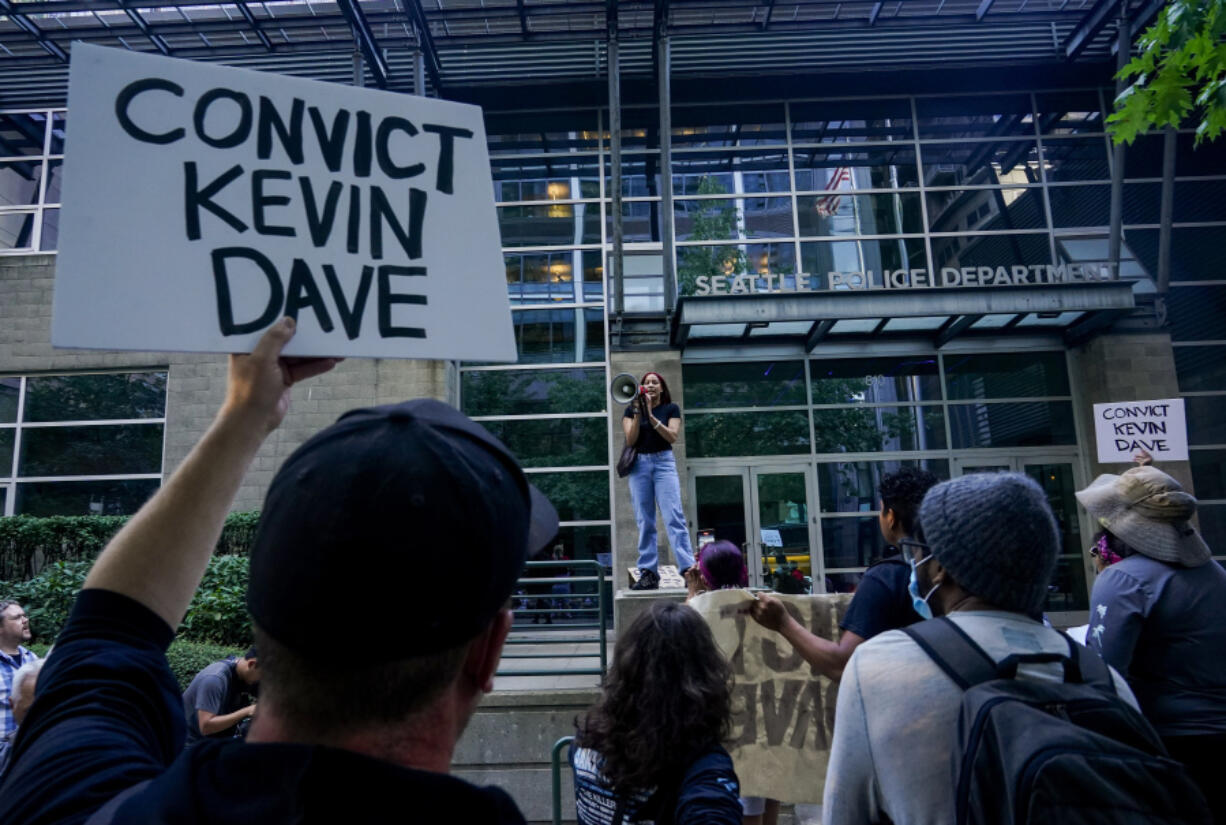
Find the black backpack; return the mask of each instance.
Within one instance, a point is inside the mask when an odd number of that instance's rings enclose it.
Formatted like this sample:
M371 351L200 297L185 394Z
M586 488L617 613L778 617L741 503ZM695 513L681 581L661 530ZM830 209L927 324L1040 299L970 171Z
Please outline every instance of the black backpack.
M955 623L943 617L902 628L964 692L955 748L956 818L958 825L1054 824L1191 823L1209 825L1213 822L1204 797L1180 764L1170 758L1156 731L1138 711L1117 696L1109 668L1097 655L1068 639L1069 654L1014 654L997 664ZM1062 662L1064 682L1015 678L1019 663Z

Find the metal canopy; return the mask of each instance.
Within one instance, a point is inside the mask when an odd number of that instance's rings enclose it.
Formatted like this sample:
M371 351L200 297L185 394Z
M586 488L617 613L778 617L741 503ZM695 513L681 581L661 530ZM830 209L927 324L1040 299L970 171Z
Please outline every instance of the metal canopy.
M673 321L671 344L680 348L750 342L799 345L808 353L824 341L868 341L900 337L927 338L939 349L957 337L1042 332L1061 334L1067 346L1075 346L1136 308L1131 281L1115 281L993 287L962 287L886 290L846 290L681 297Z
M372 81L393 90L413 93L413 60L420 49L433 89L549 83L584 83L603 78L609 19L607 0L298 0L210 2L189 0L0 0L0 106L62 104L71 42L81 41L331 80L344 78L342 66L356 48L362 52ZM800 75L961 67L1108 66L1119 20L1114 0L1063 0L1059 3L1012 0L620 0L615 17L625 77L651 78L653 37L666 30L672 41L671 75L677 79L723 76ZM1129 0L1132 27L1142 26L1158 7L1153 0Z

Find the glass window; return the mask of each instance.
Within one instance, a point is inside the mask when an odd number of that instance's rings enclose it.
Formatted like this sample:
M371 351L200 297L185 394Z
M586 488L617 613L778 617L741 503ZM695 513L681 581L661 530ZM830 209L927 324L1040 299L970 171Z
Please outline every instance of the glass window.
M1048 181L1110 180L1110 174L1107 157L1107 144L1103 137L1057 139L1049 138L1044 140L1043 154L1045 163L1045 173Z
M920 149L926 172L926 183L930 186L950 186L996 184L1034 184L1040 181L1037 146L1034 140L1004 140L995 142L924 144Z
M823 553L826 568L848 568L865 567L883 556L885 545L880 529L878 517L875 513L872 517L821 518L821 525ZM837 590L836 583L833 588L828 585L828 592L846 592Z
M1028 188L1006 188L928 191L927 195L929 224L933 232L964 232L1033 229L1046 229L1047 221L1042 201L1043 191L1040 187Z
M595 150L599 148L599 133L597 129L597 113L593 110L579 112L537 113L507 112L503 113L484 112L485 126L490 154L541 152L568 152L578 150Z
M949 465L946 459L917 459L909 460L867 461L818 463L819 508L823 513L836 512L877 512L880 505L879 485L885 476L896 472L905 467L918 467L932 473L940 480L947 480L949 476Z
M1222 416L1223 398L1219 396L1195 396L1185 398L1185 410L1187 423L1189 444L1226 444L1226 416Z
M794 149L796 191L813 191L822 193L839 189L892 189L917 187L919 183L914 144L902 142L896 146L858 146L842 144L831 146Z
M945 356L945 369L948 397L952 399L977 399L1058 396L1067 396L1070 392L1065 356L1061 351L951 355Z
M12 472L12 461L16 430L13 428L0 428L0 477L10 476ZM0 508L0 516L4 511Z
M1217 280L1221 278L1216 262L1220 250L1226 247L1226 227L1174 227L1172 231L1171 245L1170 276L1173 282L1197 280ZM1157 273L1159 234L1158 229L1128 229L1125 234L1125 248L1132 252L1146 273ZM1106 243L1104 239L1102 257L1106 257ZM1179 197L1177 188L1176 205L1178 210Z
M495 199L499 201L553 201L599 197L599 169L597 157L542 156L530 158L493 158L491 162Z
M854 143L870 141L908 141L912 139L911 110L909 99L901 98L889 100L840 100L790 104L793 143Z
M679 147L753 145L785 143L784 111L782 104L742 104L732 107L723 105L711 106L675 106L671 112L672 128L672 146Z
M687 455L692 458L727 456L796 454L809 452L808 416L804 411L761 413L685 413L685 436L687 444Z
M32 113L0 113L0 156L31 156L43 154L47 115L41 112ZM63 152L61 147L57 152Z
M682 369L686 405L688 409L743 407L767 407L805 404L804 370L802 361L743 362L708 364L683 364Z
M1195 136L1190 133L1179 133L1176 140L1176 176L1221 175L1226 168L1226 148L1220 145L1220 141L1206 141L1199 147L1195 147ZM1126 179L1141 178L1160 178L1162 174L1162 164L1164 137L1160 132L1148 135L1140 135L1125 151L1124 173Z
M1226 345L1210 346L1175 347L1173 351L1180 392L1192 392L1214 390L1226 390Z
M753 197L744 199L745 238L764 238L793 237L795 230L792 217L792 203L790 197Z
M13 249L26 249L32 247L35 212L16 212L0 213L0 250Z
M603 314L600 309L559 309L555 310L516 310L512 314L519 363L557 363L604 360L604 335Z
M623 201L622 207L623 223L623 239L627 242L661 242L663 237L662 221L664 217L661 199L648 201ZM607 217L606 237L612 239L614 232L613 217L611 213Z
M674 180L674 195L705 195L735 193L787 192L789 188L788 159L786 149L739 149L698 152L677 152L672 157Z
M23 430L21 453L18 464L18 476L31 477L156 473L161 471L163 428L162 424L139 424L135 425L47 427L28 427Z
M1218 504L1198 506L1198 518L1200 530L1202 536L1215 556L1226 555L1226 505Z
M1189 455L1195 496L1201 500L1212 499L1226 499L1226 450L1190 450ZM1216 552L1226 554L1226 544L1219 548L1215 548Z
M40 246L40 250L45 251L51 251L57 249L58 245L58 223L59 209L44 209L42 215L42 229Z
M735 240L740 237L739 226L743 218L738 199L730 198L687 200L674 201L675 234L677 240ZM790 199L776 198L772 201L789 201L786 205L787 235L791 233Z
M521 304L568 302L576 300L574 279L576 262L581 262L582 300L599 300L602 287L601 254L599 250L565 251L530 253L504 253L508 291L511 302Z
M912 269L927 269L927 259L923 240L919 238L901 239L847 240L828 242L806 242L801 244L802 269L815 279L814 289L842 288L838 284L830 285L828 273L870 273L872 285L878 286L882 283L881 274L883 270Z
M862 407L847 409L818 409L813 411L814 423L815 452L821 454L946 449L946 441L943 412L940 406L922 407Z
M604 368L578 368L574 369L537 370L464 371L462 375L462 404L464 413L471 416L563 413L568 412L595 412L605 409Z
M856 195L846 192L820 196L800 196L797 200L800 235L816 237L917 233L923 232L920 196L915 193Z
M42 176L43 164L40 159L0 162L0 206L38 205L39 201L40 180ZM4 153L3 147L0 147L0 154Z
M1034 135L1034 123L1029 94L998 94L987 96L957 96L916 99L919 138L991 138L1012 135Z
M52 159L47 161L47 181L45 195L45 203L52 204L58 204L61 200L61 188L63 160L57 159Z
M850 404L907 401L939 401L941 397L936 356L899 357L826 360L816 360L810 363L813 404Z
M587 472L531 473L528 477L530 482L539 488L554 506L561 521L575 521L604 520L610 518L609 493L609 475L607 471Z
M640 155L623 153L622 162L622 197L660 197L659 157L658 153ZM611 197L612 189L611 183L612 165L607 156L605 160L606 197Z
M141 506L161 485L158 479L132 479L128 480L46 482L21 483L16 485L15 510L17 514L41 517L56 515L128 515L136 512Z
M167 373L162 372L142 373L90 374L31 377L27 381L25 405L25 420L29 422L82 421L86 420L160 418L165 414Z
M1226 317L1226 286L1173 286L1167 296L1168 316L1174 341L1214 340L1224 337L1226 326L1223 322Z
M939 268L990 267L1011 267L1015 265L1051 265L1051 252L1046 233L993 235L973 234L935 237L931 238L934 266Z
M502 243L505 247L586 244L598 244L601 239L599 218L601 211L600 204L564 204L560 203L540 206L506 206L498 208L498 214Z
M479 423L505 444L525 468L608 465L609 461L607 445L608 421L603 418L564 418L558 419L483 421Z
M1036 100L1040 129L1045 134L1059 134L1063 135L1102 132L1104 127L1098 91L1094 89L1082 90L1036 93Z
M16 421L17 415L17 409L20 390L20 378L14 377L0 377L0 423L11 423Z
M1071 402L1030 402L1024 403L953 404L948 407L954 449L1001 447L1072 445L1076 442Z

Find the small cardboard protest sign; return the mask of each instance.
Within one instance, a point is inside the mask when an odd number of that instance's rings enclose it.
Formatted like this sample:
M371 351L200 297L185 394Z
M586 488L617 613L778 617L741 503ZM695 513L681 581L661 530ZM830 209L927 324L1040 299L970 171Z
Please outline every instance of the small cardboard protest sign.
M688 603L706 619L718 644L731 663L734 675L732 740L728 746L744 796L761 796L789 803L821 803L833 729L838 683L816 673L782 636L759 625L746 612L753 599L745 590L718 590L699 595ZM805 628L826 639L837 639L839 625L853 594L829 594L802 596L771 594L783 601L786 608Z
M1093 405L1098 457L1100 463L1131 463L1135 455L1142 450L1147 451L1156 462L1188 459L1188 453L1184 403L1182 398L1143 401L1116 402Z
M298 318L298 331L286 354L514 361L515 351L481 110L461 104L79 44L73 46L69 94L73 122L67 138L52 339L60 347L212 352L250 351L263 330L285 314Z
M762 528L760 531L762 543L766 546L773 547L784 547L781 532L777 529L772 529Z

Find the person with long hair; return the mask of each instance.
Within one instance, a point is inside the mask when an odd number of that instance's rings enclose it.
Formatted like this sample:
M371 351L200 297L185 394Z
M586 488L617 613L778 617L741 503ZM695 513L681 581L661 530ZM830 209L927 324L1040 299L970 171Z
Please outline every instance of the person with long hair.
M620 635L599 701L577 724L576 746L570 758L574 770L577 820L582 825L623 825L627 823L654 823L658 825L740 825L739 784L730 757L722 745L730 733L732 672L705 621L689 607L671 602L656 602Z
M693 552L682 504L679 479L672 447L681 433L681 413L678 405L674 403L664 378L657 372L647 372L640 381L641 393L625 410L622 421L626 443L635 446L638 454L628 480L639 532L637 567L641 575L631 590L651 590L659 587L656 515L657 504L663 517L669 544L680 572L684 574L694 563Z
M1191 522L1199 503L1175 479L1153 466L1138 466L1118 475L1102 475L1075 496L1101 530L1093 546L1100 569L1092 590L1087 646L1125 676L1147 718L1153 724L1173 758L1179 760L1202 789L1217 822L1226 824L1226 789L1218 777L1217 762L1226 746L1226 621L1226 571L1212 560L1210 549Z

